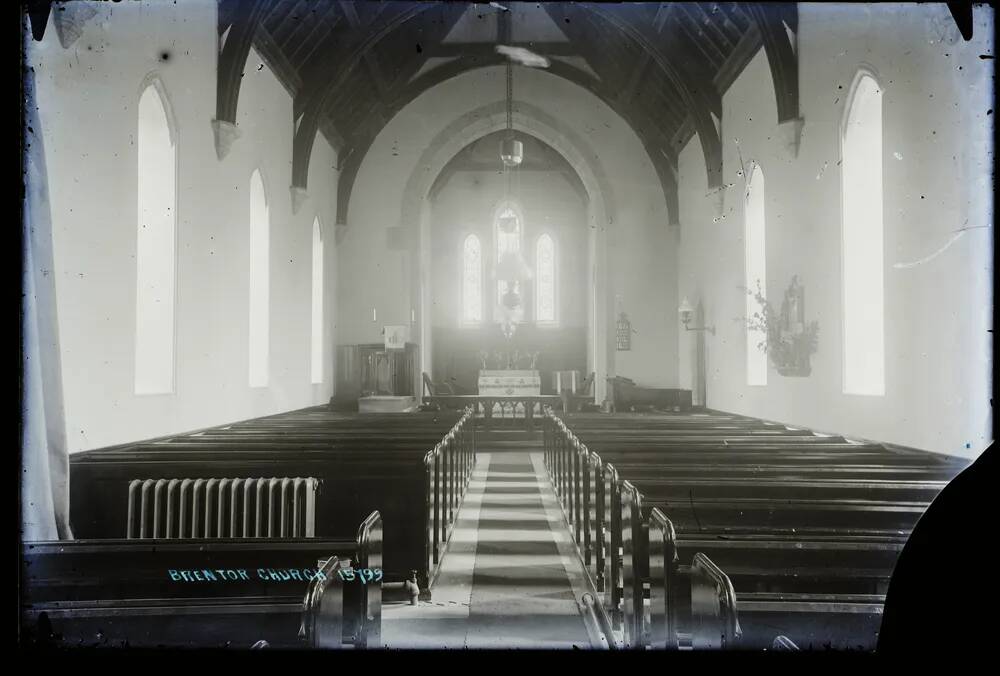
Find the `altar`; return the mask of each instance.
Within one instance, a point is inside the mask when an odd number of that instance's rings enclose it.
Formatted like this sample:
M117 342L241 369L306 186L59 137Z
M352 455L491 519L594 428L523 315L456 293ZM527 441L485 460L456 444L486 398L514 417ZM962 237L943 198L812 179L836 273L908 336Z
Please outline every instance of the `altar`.
M478 380L478 396L499 397L539 396L541 392L541 377L539 371L528 369L509 369L505 370L480 370Z

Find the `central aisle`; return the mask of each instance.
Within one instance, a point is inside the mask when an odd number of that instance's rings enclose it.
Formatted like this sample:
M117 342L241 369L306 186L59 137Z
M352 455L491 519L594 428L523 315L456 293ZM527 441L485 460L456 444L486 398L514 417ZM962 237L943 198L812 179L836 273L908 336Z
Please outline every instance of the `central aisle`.
M585 591L583 572L545 473L541 453L512 452L478 453L477 465L437 581L432 589L432 601L415 606L387 605L383 610L383 640L388 648L526 648L590 649L599 638L590 636L578 603Z

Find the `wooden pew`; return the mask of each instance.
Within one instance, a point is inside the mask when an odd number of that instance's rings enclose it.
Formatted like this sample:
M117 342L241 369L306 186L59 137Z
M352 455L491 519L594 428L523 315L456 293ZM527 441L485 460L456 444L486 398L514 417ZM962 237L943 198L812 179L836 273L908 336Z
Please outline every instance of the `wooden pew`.
M736 534L709 531L675 534L673 525L658 507L651 510L642 504L641 496L626 483L622 520L622 624L625 643L631 647L670 647L671 638L663 634L662 625L673 614L673 622L683 622L686 605L670 597L677 563L697 553L706 554L724 570L734 586L742 626L741 647L767 650L778 633L788 636L799 646L874 650L885 592L896 560L905 542L905 536L859 537L848 535L817 536L795 533L776 534L763 527L752 532ZM650 600L650 619L642 611L647 593Z
M606 568L610 575L604 599L613 614L619 607L625 644L635 646L677 647L691 621L690 596L668 613L664 604L672 592L662 578L664 551L671 551L674 571L684 568L677 563L698 553L708 554L734 577L744 625L739 643L745 647L766 648L773 646L777 626L790 645L874 649L886 587L895 559L915 521L940 489L963 467L961 462L913 451L850 443L836 436L803 436L800 430L765 429L751 423L734 432L733 420L703 419L701 429L687 416L677 424L666 416L655 416L650 430L634 415L622 430L594 416L583 416L587 445L549 411L544 429L546 463L578 544L599 586ZM647 592L653 607L650 619L641 610ZM680 525L679 540L664 512ZM835 556L839 563L822 565L828 556ZM665 530L670 530L669 544L663 544Z
M816 451L776 447L768 441L760 444L693 452L676 449L669 441L656 448L646 448L641 453L625 452L604 452L602 456L614 458L616 467L623 467L627 476L669 466L669 476L696 478L703 472L717 476L720 468L733 478L766 478L765 472L783 481L790 478L815 479L847 477L857 479L931 479L943 482L951 478L956 470L915 455L896 455L874 445L865 446L845 445L830 441L822 446L808 447ZM556 491L564 501L568 518L582 547L587 565L593 564L593 551L600 549L602 543L594 538L604 511L603 457L590 451L571 433L565 430L573 439L572 443L547 426L546 463L554 477ZM844 467L845 456L870 463L864 466ZM601 557L597 556L597 568L601 568ZM599 582L602 573L599 569L596 573ZM862 447L863 451L848 450Z
M376 575L366 583L342 579L342 570L382 570L382 522L375 512L359 525L355 539L245 540L79 540L23 543L21 562L22 589L21 608L22 626L29 627L33 643L53 646L210 647L248 648L262 640L273 647L381 648L381 579Z
M670 466L670 477L696 477L703 471L716 475L720 466L728 469L733 477L761 477L763 469L780 474L781 478L804 478L909 479L947 481L961 469L961 463L944 464L924 453L898 453L877 445L842 444L833 439L816 437L815 442L805 449L773 443L776 439L746 440L742 443L691 450L690 441L676 447L673 439L660 439L656 444L646 443L637 451L602 450L600 454L628 476L633 472L644 472L652 466ZM546 427L546 464L553 475L556 492L564 499L568 510L567 517L575 528L578 541L582 540L586 562L591 563L591 550L601 545L593 542L594 522L602 506L596 497L601 491L602 469L595 466L600 457L581 444L578 438L559 421L560 435L550 418ZM845 463L867 463L852 467ZM808 465L807 472L800 469L803 464Z
M221 435L218 439L192 435L180 443L169 441L132 444L74 455L71 459L71 517L75 534L83 538L121 537L126 533L125 512L127 487L133 479L181 479L202 476L210 468L212 475L245 478L280 475L315 477L321 482L315 505L316 537L337 537L344 524L356 523L373 510L381 511L387 521L385 574L387 581L404 581L416 570L420 586L426 589L435 574L452 529L456 512L468 484L474 463L475 434L468 411L445 434L416 442L394 440L391 428L383 431L368 444L360 445L352 432L345 444L338 446L336 432L324 433L327 440L310 445L278 435L249 445L238 436ZM396 426L408 414L394 416Z
M786 488L787 482L747 482L735 486L717 485L711 477L687 485L671 485L652 480L618 481L614 465L606 465L608 509L613 518L604 528L604 570L608 573L606 599L610 609L616 612L622 603L636 605L635 570L644 570L648 552L643 545L650 512L653 508L661 509L685 533L717 533L730 538L762 534L803 539L815 536L870 537L906 536L940 488L940 482L841 482L804 481ZM693 485L695 490L709 493L708 497L684 497ZM629 608L625 607L623 621L628 622ZM807 497L810 492L823 493L816 498ZM621 558L613 554L621 551Z
M694 551L711 556L725 570L734 587L734 607L739 621L740 635L733 647L752 649L770 649L779 635L795 647L874 650L885 593L869 593L868 580L853 580L853 565L861 563L880 569L865 573L887 579L902 542L860 543L847 538L818 541L776 538L763 535L752 539L715 541L709 533L687 536L675 534L672 524L659 510L653 510L648 526L648 569L628 578L637 588L643 574L650 582L648 616L629 607L623 623L628 647L677 648L679 636L690 622L691 609L681 589L682 562ZM805 568L802 564L812 567L807 580L796 580L797 585L811 589L790 592L757 590L766 586L779 588ZM829 590L829 574L841 572L840 588ZM641 590L626 595L626 607L641 599ZM837 555L841 560L823 565L828 557Z

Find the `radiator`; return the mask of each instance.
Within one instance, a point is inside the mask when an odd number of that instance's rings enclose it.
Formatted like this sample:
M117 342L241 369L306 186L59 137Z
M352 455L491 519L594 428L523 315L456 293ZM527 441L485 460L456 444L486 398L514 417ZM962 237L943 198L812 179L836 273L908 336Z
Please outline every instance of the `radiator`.
M131 481L128 488L127 539L162 538L270 538L315 537L315 501L320 482L315 478L284 478L147 479Z

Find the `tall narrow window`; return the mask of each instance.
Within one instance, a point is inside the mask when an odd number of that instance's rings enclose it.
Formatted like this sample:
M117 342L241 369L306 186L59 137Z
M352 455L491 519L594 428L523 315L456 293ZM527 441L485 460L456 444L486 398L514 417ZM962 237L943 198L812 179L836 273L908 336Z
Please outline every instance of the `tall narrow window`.
M859 74L842 131L842 273L843 295L844 393L882 396L885 391L884 356L883 221L882 91L877 82L868 74Z
M495 228L497 263L498 269L502 269L505 253L515 257L520 253L522 225L520 218L511 206L507 205L500 210L497 216ZM503 296L507 293L510 283L504 280L497 280L497 304L501 304ZM521 291L519 282L514 281L512 290L519 295ZM511 259L507 267L513 267L517 264Z
M312 262L311 355L311 380L313 384L323 383L323 339L324 329L323 296L324 274L324 249L320 221L316 218L313 225L312 252Z
M747 298L747 317L751 319L746 332L747 385L767 385L767 355L763 348L766 340L766 333L760 329L759 320L764 311L756 295L766 298L766 255L765 184L762 170L757 164L751 168L751 174L745 197L745 262L746 286L749 291Z
M462 259L463 263L462 292L462 322L467 323L477 323L483 320L482 305L482 255L480 239L475 235L471 234L466 237L463 246Z
M536 321L540 323L556 323L556 258L554 240L547 234L542 234L538 239L536 245L536 274L535 278L536 292Z
M259 170L254 170L250 180L249 286L249 386L254 387L267 387L269 375L269 214L263 182Z
M137 144L138 164L138 196L136 262L136 330L134 387L136 394L170 393L174 389L174 342L176 191L176 149L165 102L156 84L149 84L139 99Z

